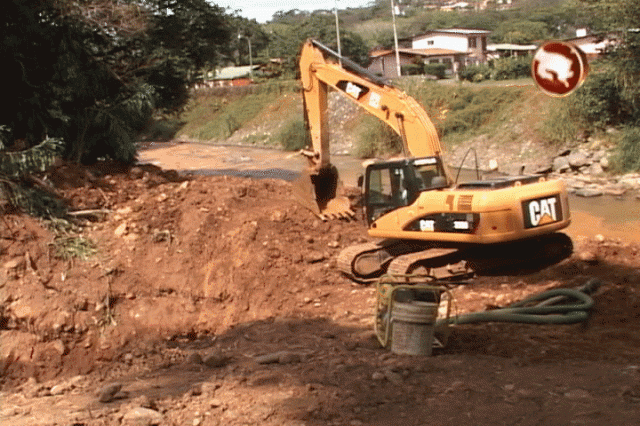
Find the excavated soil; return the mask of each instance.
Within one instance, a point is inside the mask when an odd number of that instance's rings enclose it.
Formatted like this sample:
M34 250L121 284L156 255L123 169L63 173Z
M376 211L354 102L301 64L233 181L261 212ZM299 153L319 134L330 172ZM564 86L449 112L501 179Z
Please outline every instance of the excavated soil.
M588 239L574 234L575 255L552 267L527 275L501 275L478 278L453 290L455 313L477 311L502 306L548 289L580 286L593 277L601 281L588 322L573 325L536 325L493 323L453 326L446 348L435 349L432 357L398 356L379 346L373 332L374 287L355 285L336 271L336 256L343 247L367 240L363 222L322 222L294 203L289 182L225 176L187 177L149 165L125 169L110 165L89 168L62 165L46 176L76 216L72 230L11 212L0 217L0 421L14 425L119 425L123 424L208 425L616 425L640 423L640 245L606 236ZM64 255L84 249L88 256L85 260Z

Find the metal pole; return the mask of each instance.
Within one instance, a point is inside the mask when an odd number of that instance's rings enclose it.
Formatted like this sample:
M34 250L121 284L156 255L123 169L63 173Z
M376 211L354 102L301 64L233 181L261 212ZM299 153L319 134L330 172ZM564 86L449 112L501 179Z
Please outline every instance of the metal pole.
M253 70L252 53L251 42L249 37L246 37L248 42L249 49L249 53L250 71L250 76L252 80L253 78Z
M334 10L336 23L336 27L337 45L340 65L342 66L342 63L341 58L342 60L341 49L340 37L339 24L338 11L337 0L335 0L335 6Z
M395 12L394 1L390 0L391 2L391 8L393 27L394 36L395 54L396 58L397 76L400 77L401 75L401 69L399 56L398 45L397 31L396 29Z
M250 38L241 34L238 34L238 39L240 39L243 37L247 39L248 43L249 54L250 72L250 76L252 80L253 78L253 71L252 73L253 68L252 57L252 50Z

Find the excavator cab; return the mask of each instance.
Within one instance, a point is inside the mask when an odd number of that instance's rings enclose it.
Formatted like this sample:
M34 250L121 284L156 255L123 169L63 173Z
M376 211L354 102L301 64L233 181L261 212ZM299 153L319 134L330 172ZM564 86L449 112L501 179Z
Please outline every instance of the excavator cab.
M410 205L415 202L421 192L430 190L443 189L450 185L439 157L425 157L390 161L378 162L368 165L365 173L364 192L364 203L367 221L370 224L384 214L396 209Z

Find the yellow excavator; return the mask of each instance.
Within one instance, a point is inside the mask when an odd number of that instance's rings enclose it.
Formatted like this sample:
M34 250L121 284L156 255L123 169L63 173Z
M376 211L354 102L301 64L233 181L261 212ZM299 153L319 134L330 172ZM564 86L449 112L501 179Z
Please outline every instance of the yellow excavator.
M338 257L338 268L356 282L369 282L385 273L398 274L422 273L443 279L531 262L547 265L555 263L571 254L572 244L569 236L556 232L571 224L567 192L560 180L548 180L542 175L507 176L456 184L444 158L444 151L433 123L417 101L389 83L315 40L309 39L302 46L299 61L306 123L311 137L312 146L302 151L308 160L308 167L293 187L297 199L321 218L348 218L355 215L347 198L341 197L336 168L330 163L327 98L330 88L342 94L388 125L403 139L404 156L398 159L372 161L367 167L361 180L362 202L369 235L378 241L345 248Z

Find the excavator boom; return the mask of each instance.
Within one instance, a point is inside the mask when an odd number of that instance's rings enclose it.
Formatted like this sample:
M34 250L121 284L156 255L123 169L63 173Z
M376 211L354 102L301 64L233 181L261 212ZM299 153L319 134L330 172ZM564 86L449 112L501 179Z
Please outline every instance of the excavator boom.
M371 73L350 60L341 56L315 40L309 39L303 44L300 55L300 67L306 125L310 133L312 144L312 148L301 151L308 159L308 169L304 171L297 183L295 193L300 202L322 218L338 216L352 215L348 201L339 197L338 178L337 172L330 162L330 156L327 108L327 98L330 88L344 95L369 113L387 124L402 138L405 156L419 157L430 156L442 156L443 150L436 129L422 107L412 98L383 79Z

